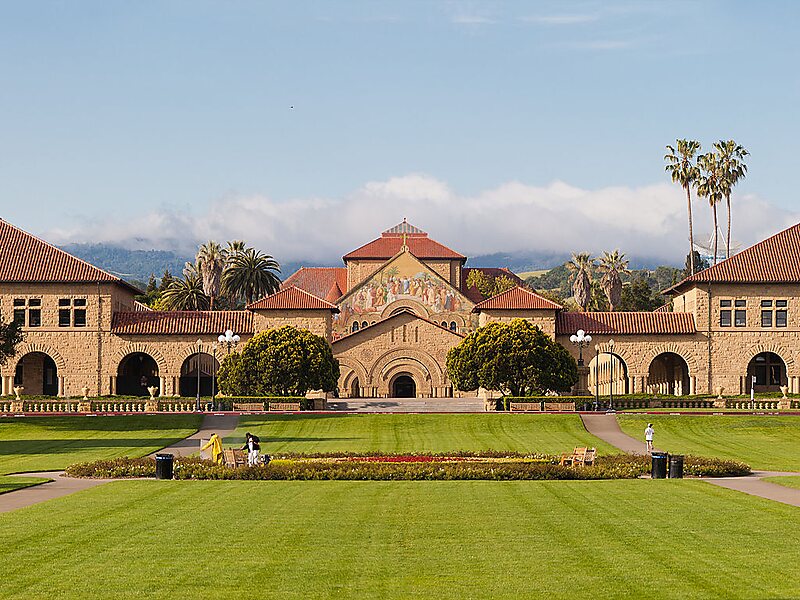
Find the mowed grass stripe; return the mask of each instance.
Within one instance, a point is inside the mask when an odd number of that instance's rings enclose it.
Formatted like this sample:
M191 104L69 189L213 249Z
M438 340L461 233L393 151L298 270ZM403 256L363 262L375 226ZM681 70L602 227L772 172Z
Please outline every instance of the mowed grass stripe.
M53 597L70 598L240 598L244 596L263 598L602 598L650 597L667 598L715 598L794 597L800 586L800 575L794 566L800 558L798 509L694 481L636 481L574 482L117 482L0 517L0 559L4 567L0 596L7 598ZM781 556L781 560L758 560L756 568L743 568L757 557Z
M0 476L0 494L1 494L36 485L47 482L48 479L32 477L20 477Z
M753 469L792 471L800 471L800 418L787 416L687 416L618 414L617 418L622 430L636 439L644 440L644 430L648 422L654 423L656 447L670 452L726 458L747 462Z
M40 417L0 419L0 474L64 469L72 463L125 456L137 457L146 455L186 437L197 431L202 419L201 415L134 415L130 416L70 417Z
M593 446L601 453L617 453L614 448L586 431L578 415L515 415L491 414L418 414L286 415L244 416L233 436L226 438L225 443L233 446L243 444L245 431L260 436L263 452L366 452L370 451L391 452L432 452L498 450L526 452L557 453L568 451L577 446Z

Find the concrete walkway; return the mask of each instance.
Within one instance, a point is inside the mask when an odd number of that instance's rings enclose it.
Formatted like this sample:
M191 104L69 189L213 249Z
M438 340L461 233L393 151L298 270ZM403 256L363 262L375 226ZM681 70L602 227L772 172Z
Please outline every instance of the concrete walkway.
M793 472L755 471L750 475L739 477L717 478L702 478L705 482L722 487L794 506L800 506L800 489L783 486L762 480L763 477L782 476L795 476L800 474ZM643 455L645 448L643 443L622 432L614 414L581 414L581 418L587 431L627 453Z
M329 410L374 413L465 413L484 412L484 402L481 398L473 397L463 398L360 398L328 400Z
M52 479L50 482L10 492L0 495L0 514L35 504L64 496L112 481L104 479L78 479L65 477L63 472L37 472L20 474L9 476L30 477L36 477Z
M235 414L218 414L210 413L205 415L200 428L196 433L170 446L157 451L150 456L160 453L169 453L173 454L177 457L184 457L200 451L200 440L210 438L212 433L216 433L223 438L223 444L226 437L232 434L238 425L239 421L239 415Z

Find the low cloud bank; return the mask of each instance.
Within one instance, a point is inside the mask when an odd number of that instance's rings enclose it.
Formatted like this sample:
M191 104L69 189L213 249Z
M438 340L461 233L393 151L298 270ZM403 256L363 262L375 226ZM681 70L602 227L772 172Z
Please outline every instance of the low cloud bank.
M133 249L165 249L193 255L198 243L210 239L221 241L240 238L284 262L297 261L331 263L343 254L371 240L404 218L426 231L433 238L469 256L503 252L566 253L585 250L596 253L617 248L638 259L658 260L667 263L682 263L688 248L686 200L681 188L665 183L639 187L610 187L593 190L582 189L557 180L544 188L512 181L472 196L462 196L441 180L417 173L378 182L370 182L343 198L305 198L277 201L263 195L228 197L214 201L206 211L154 210L138 216L95 218L44 233L54 243L103 242ZM800 220L800 214L780 209L754 195L736 195L733 199L733 238L745 247ZM710 207L700 199L694 205L696 242L708 240L712 231ZM718 207L720 227L725 228L725 208Z

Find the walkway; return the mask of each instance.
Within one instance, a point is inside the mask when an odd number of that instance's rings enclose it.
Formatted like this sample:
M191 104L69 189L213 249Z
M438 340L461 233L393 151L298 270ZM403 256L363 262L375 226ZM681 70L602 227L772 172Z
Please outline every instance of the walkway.
M27 473L9 476L30 477L38 477L54 480L49 482L10 492L0 495L0 513L11 511L94 487L112 481L104 479L78 479L65 477L63 472L38 472L36 473Z
M792 472L754 471L751 475L739 477L715 478L702 478L705 482L722 487L779 502L800 507L800 489L786 487L762 480L763 477L800 475L800 473ZM627 453L636 453L641 454L644 449L644 443L633 438L622 432L614 414L581 414L581 418L587 431L614 446Z
M198 452L200 448L200 439L210 439L212 433L216 433L224 439L233 433L238 425L239 419L239 415L235 414L218 414L210 413L205 415L200 428L196 433L170 446L157 451L157 452L150 455L153 456L158 453L169 453L173 454L177 457L184 457Z
M484 402L481 398L473 397L463 398L361 398L329 400L328 404L329 410L342 411L376 413L465 413L484 412Z

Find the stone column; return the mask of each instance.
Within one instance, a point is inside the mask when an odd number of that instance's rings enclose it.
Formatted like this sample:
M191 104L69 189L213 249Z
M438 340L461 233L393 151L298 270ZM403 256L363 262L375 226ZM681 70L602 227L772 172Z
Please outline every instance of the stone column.
M689 379L689 395L696 395L697 380L696 376L691 376Z
M578 380L573 389L574 395L581 396L589 395L588 386L589 367L585 366L578 366L577 369L578 376Z
M60 397L64 397L65 395L65 381L63 376L58 376L57 378L58 382L57 391L57 396Z
M7 385L8 376L0 376L0 391L2 396L10 395L10 390L8 390Z
M159 377L159 396L165 396L166 378L163 377Z
M109 379L109 395L113 395L112 396L117 394L117 377L115 376L110 376Z

